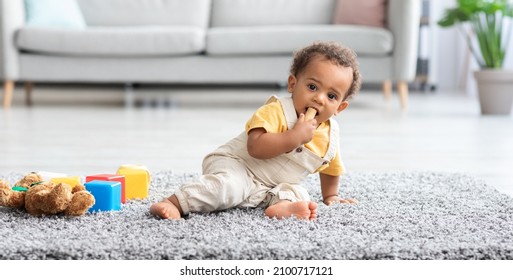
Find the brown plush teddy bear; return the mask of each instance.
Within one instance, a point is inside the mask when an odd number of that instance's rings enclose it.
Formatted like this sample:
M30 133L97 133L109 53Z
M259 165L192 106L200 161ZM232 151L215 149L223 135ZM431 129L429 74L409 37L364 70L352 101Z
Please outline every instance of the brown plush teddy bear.
M61 213L72 216L79 216L85 214L88 209L94 205L95 201L94 196L86 190L84 186L79 184L73 187L63 183L56 184L51 182L45 182L39 174L32 172L27 175L15 184L15 187L11 188L6 180L0 180L0 206L23 209L24 208L28 213L36 216L57 214Z

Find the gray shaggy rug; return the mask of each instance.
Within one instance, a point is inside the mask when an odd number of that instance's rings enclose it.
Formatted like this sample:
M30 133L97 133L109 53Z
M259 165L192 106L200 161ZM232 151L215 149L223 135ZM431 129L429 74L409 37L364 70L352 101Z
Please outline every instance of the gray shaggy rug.
M130 200L121 211L90 214L76 218L60 216L33 217L21 211L0 207L0 259L217 259L228 260L251 259L460 259L513 259L513 199L497 191L492 187L467 175L423 172L409 173L350 173L341 180L341 192L343 196L356 198L361 202L356 205L339 205L328 207L319 202L318 218L311 222L294 219L278 220L265 217L262 209L235 209L207 214L191 214L187 220L174 221L157 219L148 213L150 204L167 196L183 182L194 179L195 174L175 174L171 172L153 173L150 195L146 200ZM318 176L310 176L304 184L315 201L321 201ZM14 183L22 174L9 174L3 177Z

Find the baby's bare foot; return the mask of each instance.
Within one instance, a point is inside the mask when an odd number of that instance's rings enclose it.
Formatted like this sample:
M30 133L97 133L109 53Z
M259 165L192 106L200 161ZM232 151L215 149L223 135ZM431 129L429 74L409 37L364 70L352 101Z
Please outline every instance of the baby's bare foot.
M317 203L310 201L309 203L308 201L308 206L310 210L310 215L309 220L314 220L317 216Z
M290 217L294 216L300 219L305 219L312 220L316 218L317 214L317 204L311 201L307 202L308 201L291 202L285 200L273 205L269 207L265 210L265 214L269 217L276 217L277 219L281 219Z
M181 217L180 213L177 207L171 202L167 199L164 199L163 201L152 204L150 208L150 213L164 219L180 219Z

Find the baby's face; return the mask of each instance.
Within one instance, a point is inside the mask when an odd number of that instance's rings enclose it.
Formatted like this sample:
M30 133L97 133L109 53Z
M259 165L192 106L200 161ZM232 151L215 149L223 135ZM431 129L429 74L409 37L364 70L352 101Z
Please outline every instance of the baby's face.
M320 56L313 58L304 70L296 76L290 76L288 82L288 89L292 94L293 101L297 114L305 113L310 106L317 110L317 114L315 117L318 123L324 122L337 113L347 108L348 102L343 100L345 95L349 89L353 80L353 76L351 68L338 65Z

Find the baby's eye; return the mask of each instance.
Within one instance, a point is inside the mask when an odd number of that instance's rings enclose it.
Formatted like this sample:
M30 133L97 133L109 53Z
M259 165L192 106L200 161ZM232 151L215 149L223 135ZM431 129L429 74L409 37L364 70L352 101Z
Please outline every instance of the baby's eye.
M332 100L336 100L337 99L337 95L333 93L328 93L328 98Z
M316 85L312 84L308 84L307 87L311 90L313 91L317 89Z

